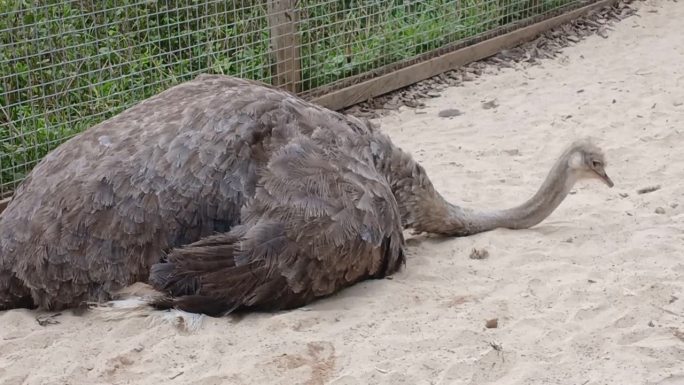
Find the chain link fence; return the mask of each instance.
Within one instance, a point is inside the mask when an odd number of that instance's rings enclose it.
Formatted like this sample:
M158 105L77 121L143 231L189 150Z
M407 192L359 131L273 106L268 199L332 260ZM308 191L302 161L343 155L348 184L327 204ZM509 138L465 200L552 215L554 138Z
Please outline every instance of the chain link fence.
M313 97L367 78L383 74L457 47L593 2L589 0L273 0L65 0L0 0L0 199L10 196L18 184L44 155L75 134L177 83L191 79L201 73L220 73L258 80L284 88L306 97Z

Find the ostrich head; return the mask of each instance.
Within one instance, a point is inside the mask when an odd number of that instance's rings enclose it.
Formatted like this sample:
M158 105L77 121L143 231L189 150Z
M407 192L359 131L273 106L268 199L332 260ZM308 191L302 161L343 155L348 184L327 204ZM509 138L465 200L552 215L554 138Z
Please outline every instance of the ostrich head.
M574 143L570 148L568 166L578 179L601 179L607 186L612 188L614 184L610 177L606 173L605 169L607 165L604 154L600 148L594 145L588 138Z

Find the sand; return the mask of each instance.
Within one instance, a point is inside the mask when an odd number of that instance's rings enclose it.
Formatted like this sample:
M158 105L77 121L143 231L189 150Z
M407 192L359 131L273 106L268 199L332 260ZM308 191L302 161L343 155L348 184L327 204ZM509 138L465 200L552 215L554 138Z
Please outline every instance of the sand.
M194 334L164 323L151 323L152 318L134 317L104 321L97 313L79 317L67 312L52 319L60 323L40 326L34 319L43 313L23 310L0 312L0 383L5 384L478 384L684 384L684 156L684 22L684 3L664 1L640 3L639 15L618 23L607 39L595 36L565 50L560 58L526 69L506 69L444 91L442 97L431 99L424 110L403 108L379 121L396 142L422 162L438 189L453 202L476 207L509 207L533 194L561 149L576 138L590 135L605 150L609 163L607 170L617 185L612 190L598 182L583 182L544 223L525 231L498 230L466 238L436 239L422 235L409 237L407 268L389 280L367 281L303 309L275 314L249 314L240 318L206 319ZM458 108L464 115L451 118L438 118L439 110ZM472 248L487 249L489 258L469 259ZM658 191L638 195L637 189L660 184ZM485 320L498 318L498 328L485 329ZM499 107L484 109L482 103L495 99Z

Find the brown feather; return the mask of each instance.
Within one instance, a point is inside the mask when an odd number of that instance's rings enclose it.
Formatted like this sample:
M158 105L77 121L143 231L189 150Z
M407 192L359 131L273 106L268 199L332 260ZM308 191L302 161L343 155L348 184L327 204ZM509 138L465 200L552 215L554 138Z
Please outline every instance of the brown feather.
M169 295L154 305L222 315L238 308L284 309L299 306L368 278L378 278L394 272L404 264L402 225L416 224L420 218L405 193L417 192L411 178L425 179L418 166L369 123L313 105L290 94L256 82L225 76L203 75L190 82L177 85L77 135L47 155L27 177L0 218L0 309L24 306L59 309L111 298L118 289L142 279ZM410 202L397 201L397 193Z

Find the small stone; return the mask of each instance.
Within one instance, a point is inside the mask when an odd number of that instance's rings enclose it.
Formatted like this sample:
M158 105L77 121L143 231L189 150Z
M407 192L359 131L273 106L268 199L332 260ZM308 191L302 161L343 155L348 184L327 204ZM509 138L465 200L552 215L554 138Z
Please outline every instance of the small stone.
M498 319L496 318L492 318L494 319L487 320L485 324L485 327L488 328L498 328Z
M649 321L648 324L649 327L654 327L655 325L653 321Z
M678 207L678 203L674 202L676 203L671 203L670 206L673 210L674 209Z
M439 111L438 115L439 117L443 117L445 118L458 116L462 115L462 112L460 110L456 109L447 109L445 110Z
M488 258L489 254L489 252L485 249L477 249L473 248L471 251L469 258L471 259L475 259L480 260Z
M627 193L619 193L619 196L623 198L626 198L630 195Z
M489 101L482 103L482 108L486 110L495 108L499 106L497 102L497 100L492 100L490 101Z
M655 210L655 213L658 214L665 214L665 209L661 207L657 207Z
M588 279L587 282L592 284L595 283L596 283L596 281L591 279Z

